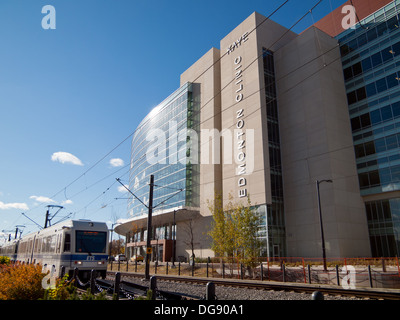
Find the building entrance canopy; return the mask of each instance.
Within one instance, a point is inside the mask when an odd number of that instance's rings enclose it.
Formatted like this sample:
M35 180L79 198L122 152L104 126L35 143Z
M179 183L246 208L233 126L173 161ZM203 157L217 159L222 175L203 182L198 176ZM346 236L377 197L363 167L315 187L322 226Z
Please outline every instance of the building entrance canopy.
M153 211L152 218L152 225L162 225L174 222L174 211L175 213L175 222L179 222L192 219L195 219L200 216L200 208L178 206L178 207ZM128 219L121 219L121 224L117 225L114 229L114 231L121 235L125 236L126 234L135 230L143 228L147 228L147 224L148 214L146 214L135 217Z

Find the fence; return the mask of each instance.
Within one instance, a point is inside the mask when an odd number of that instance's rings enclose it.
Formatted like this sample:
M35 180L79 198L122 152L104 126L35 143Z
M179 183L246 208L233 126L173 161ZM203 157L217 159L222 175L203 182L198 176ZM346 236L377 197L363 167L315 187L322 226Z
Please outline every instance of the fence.
M236 258L223 258L217 258L197 259L195 264L176 262L174 265L168 262L152 262L150 268L150 273L157 275L173 275L215 278L225 278L248 279L266 281L295 282L335 285L354 288L358 287L387 288L400 289L400 272L399 261L397 257L391 258L327 258L326 263L327 267L325 271L321 259L290 257L268 258L260 258L254 262L252 267L246 266ZM107 270L129 272L144 273L145 263L111 262Z
M113 300L119 300L120 297L131 300L147 296L148 299L153 300L159 299L164 300L212 300L216 300L215 291L215 284L211 282L207 283L204 296L196 296L163 290L158 289L156 276L151 277L148 286L141 285L133 282L125 281L121 279L121 273L117 272L116 271L114 280L112 281L97 278L98 274L95 270L91 270L90 277L87 282L83 282L78 276L79 272L79 268L74 268L72 279L75 286L81 289L89 289L91 294L95 294L101 292L105 292L113 295ZM66 268L62 267L62 273L64 273L65 269Z

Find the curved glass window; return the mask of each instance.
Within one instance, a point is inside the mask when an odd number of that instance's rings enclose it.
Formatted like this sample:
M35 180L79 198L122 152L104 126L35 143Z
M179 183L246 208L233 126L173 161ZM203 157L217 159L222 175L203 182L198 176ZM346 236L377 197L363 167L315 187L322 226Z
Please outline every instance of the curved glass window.
M195 114L192 101L191 84L187 83L177 90L150 112L141 122L135 132L132 139L130 177L129 189L135 194L137 198L130 195L128 210L130 216L135 216L146 214L149 197L149 185L150 175L154 175L153 209L165 209L178 206L192 206L193 170L192 159L196 159L197 143L190 133L194 131L193 124L193 118Z

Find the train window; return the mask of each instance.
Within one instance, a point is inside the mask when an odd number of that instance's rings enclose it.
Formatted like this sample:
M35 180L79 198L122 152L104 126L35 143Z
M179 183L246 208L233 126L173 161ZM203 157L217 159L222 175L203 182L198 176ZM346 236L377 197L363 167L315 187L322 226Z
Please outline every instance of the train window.
M41 248L41 252L46 252L46 238L42 238L41 241L41 245L42 243Z
M51 236L47 236L49 237L46 237L45 242L46 240L45 252L50 252L51 238Z
M76 247L75 249L77 253L82 253L86 252L90 254L91 253L105 253L106 249L106 242L107 234L106 232L88 231L76 231Z
M35 242L36 240L35 247L35 252L40 253L41 251L41 239L36 239Z
M61 247L61 234L57 235L57 247L56 252L59 253L60 253Z
M67 252L69 252L70 251L71 237L69 233L66 233L65 235L64 246L64 250L62 251Z
M48 238L50 238L50 245L49 252L53 252L51 253L55 252L56 246L56 235L54 235Z

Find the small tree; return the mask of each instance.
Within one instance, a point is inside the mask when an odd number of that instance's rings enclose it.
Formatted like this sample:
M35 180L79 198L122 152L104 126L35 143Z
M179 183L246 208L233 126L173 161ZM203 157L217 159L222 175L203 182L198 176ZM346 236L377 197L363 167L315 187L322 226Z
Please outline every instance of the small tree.
M114 240L110 243L111 249L111 255L114 256L118 255L119 254L124 254L125 252L125 241L122 239L117 239L119 240Z
M254 268L257 263L257 259L260 253L262 244L261 240L257 236L259 228L261 224L261 218L253 206L251 206L250 198L248 196L247 201L247 205L239 204L235 206L233 214L234 223L236 227L237 231L235 239L236 243L237 257L241 263L250 268Z
M255 266L260 252L262 243L257 237L258 229L261 223L261 218L251 203L248 195L246 206L242 203L233 203L231 194L229 197L229 201L225 207L222 204L222 196L216 193L214 201L208 201L208 207L213 216L214 220L209 234L212 238L212 248L217 256L223 257L224 256L235 258L241 263L250 268Z
M194 221L193 219L189 219L185 224L183 230L186 234L186 236L183 240L184 244L190 247L191 251L191 254L190 259L193 266L194 266L195 262L195 255L194 251L195 247L194 226Z
M211 229L208 234L212 237L212 249L216 254L217 256L222 257L229 251L227 247L227 243L226 239L228 232L227 219L226 219L222 204L222 197L220 193L216 193L213 201L207 200L207 204L210 211L213 217L213 221Z

